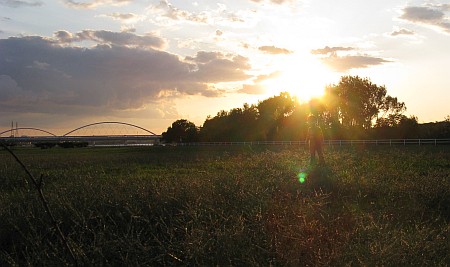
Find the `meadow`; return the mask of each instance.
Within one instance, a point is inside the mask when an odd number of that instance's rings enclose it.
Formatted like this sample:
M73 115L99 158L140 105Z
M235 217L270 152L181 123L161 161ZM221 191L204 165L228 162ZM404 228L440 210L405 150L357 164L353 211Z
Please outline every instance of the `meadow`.
M310 167L306 148L301 146L207 146L201 147L164 147L43 149L31 148L15 148L14 152L23 162L35 177L43 176L43 190L52 211L75 256L77 265L103 265L152 266L177 265L290 266L344 266L349 265L378 266L445 266L450 264L450 150L448 146L431 146L327 147L325 153L327 165ZM74 264L60 240L43 207L24 170L4 149L0 149L0 266L58 266ZM303 184L298 179L302 172L305 178Z

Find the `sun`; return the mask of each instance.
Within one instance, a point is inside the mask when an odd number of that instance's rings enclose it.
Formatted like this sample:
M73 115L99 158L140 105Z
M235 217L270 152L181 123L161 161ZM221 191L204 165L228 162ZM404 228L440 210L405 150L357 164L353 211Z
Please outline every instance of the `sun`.
M272 95L282 92L287 92L296 97L301 102L307 102L312 98L321 97L324 93L325 87L336 82L338 78L338 74L333 72L328 68L318 59L309 55L298 56L294 55L274 64L277 71L278 69L278 75L272 79L264 81L263 85L264 85L268 93Z

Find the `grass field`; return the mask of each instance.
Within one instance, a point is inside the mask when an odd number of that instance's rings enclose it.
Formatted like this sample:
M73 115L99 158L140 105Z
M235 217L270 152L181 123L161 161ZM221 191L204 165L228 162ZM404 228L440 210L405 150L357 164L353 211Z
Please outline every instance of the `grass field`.
M322 266L326 265L403 266L450 266L450 146L420 146L403 147L339 148L326 150L327 166L309 168L307 151L304 147L254 146L224 146L220 147L149 147L145 148L15 149L17 155L37 178L43 173L44 192L50 206L80 265L155 265ZM25 183L26 173L5 150L0 150L0 266L31 265L59 266L72 263L67 251L61 243L33 188ZM305 183L300 183L297 176L302 172L307 174Z

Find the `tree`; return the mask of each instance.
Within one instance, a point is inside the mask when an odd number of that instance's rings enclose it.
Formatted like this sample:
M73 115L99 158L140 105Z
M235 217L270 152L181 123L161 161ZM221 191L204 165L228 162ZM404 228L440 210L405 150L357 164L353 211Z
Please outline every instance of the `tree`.
M287 118L293 113L296 107L297 101L295 98L291 97L289 93L283 92L278 96L271 97L258 103L257 107L259 116L258 117L258 128L264 140L273 140L279 138L279 133L285 123Z
M255 139L257 133L255 129L258 115L258 111L254 105L244 104L242 108L236 108L232 109L228 112L223 110L218 112L216 116L212 118L208 116L201 130L201 137L202 141L250 141Z
M199 141L199 129L195 125L195 124L189 121L184 119L180 119L172 123L171 127L168 127L167 131L162 133L162 140L168 143L175 142L179 143L184 142L195 142Z
M396 98L386 95L387 91L385 87L374 84L367 78L361 78L357 76L343 76L337 85L331 85L326 88L325 101L327 104L327 110L332 121L338 121L340 124L348 129L353 129L357 128L364 129L368 129L372 127L374 120L386 117L393 114L398 115L406 110L405 103L399 102Z
M374 138L418 138L418 121L417 117L413 116L409 117L409 118L404 115L400 114L390 114L385 118L381 118L377 119L374 129Z

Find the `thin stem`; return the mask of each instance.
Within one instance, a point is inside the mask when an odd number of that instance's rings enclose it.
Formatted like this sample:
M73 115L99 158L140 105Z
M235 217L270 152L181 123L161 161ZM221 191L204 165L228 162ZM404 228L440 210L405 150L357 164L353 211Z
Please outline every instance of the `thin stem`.
M4 143L0 143L0 145L8 151L25 171L33 184L35 188L38 193L39 198L44 208L57 232L60 239L69 253L71 259L76 266L78 265L76 258L66 238L60 228L52 212L51 211L42 189L42 180L43 176L41 175L39 181L35 178L21 160L16 156L14 152L9 149Z

